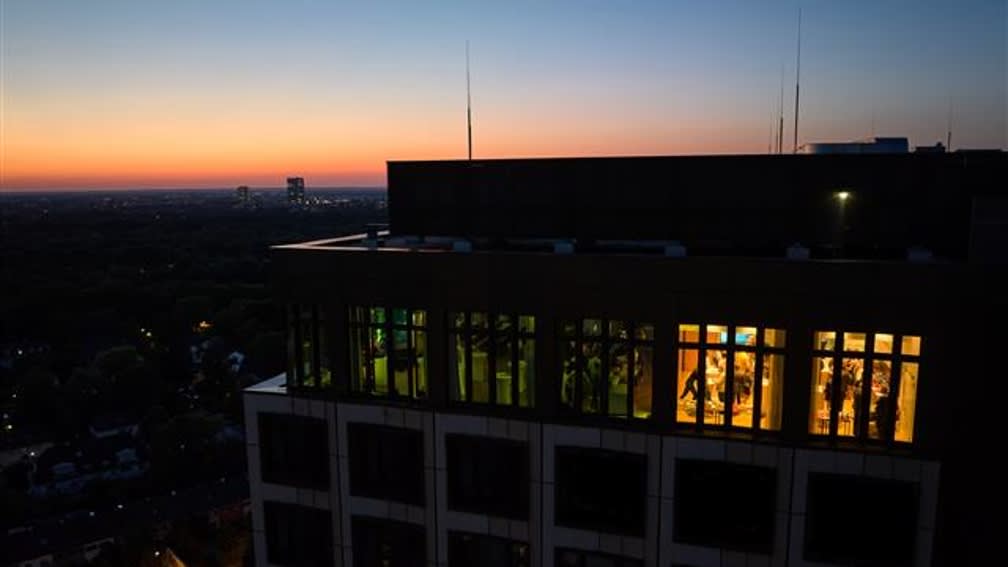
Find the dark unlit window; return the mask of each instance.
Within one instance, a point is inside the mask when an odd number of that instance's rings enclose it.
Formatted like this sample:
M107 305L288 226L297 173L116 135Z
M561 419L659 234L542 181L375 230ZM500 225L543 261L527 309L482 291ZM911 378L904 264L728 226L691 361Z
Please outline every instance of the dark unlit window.
M328 433L326 420L284 414L260 413L258 417L261 475L264 482L322 490L328 490L330 481L329 466Z
M643 537L645 529L646 503L646 456L606 450L569 447L557 447L555 462L555 516L557 524L569 527Z
M354 516L351 522L353 554L353 566L358 567L427 567L425 528L421 525L360 516Z
M447 457L447 503L449 509L505 517L517 520L528 520L529 502L529 472L528 447L526 443L493 438L459 435L447 435L445 440Z
M332 544L332 520L330 511L285 503L266 501L264 505L264 518L267 553L267 559L273 565L321 567L333 565L334 555Z
M423 432L411 429L362 423L347 423L347 431L349 450L350 490L352 495L396 501L422 507L425 502L423 456Z
M676 461L674 519L674 540L684 543L750 552L770 553L773 549L776 505L776 469L714 461L680 459Z
M918 524L919 489L918 483L843 475L813 473L808 476L807 511L805 527L805 558L814 561L849 564L880 565L909 565L913 563Z

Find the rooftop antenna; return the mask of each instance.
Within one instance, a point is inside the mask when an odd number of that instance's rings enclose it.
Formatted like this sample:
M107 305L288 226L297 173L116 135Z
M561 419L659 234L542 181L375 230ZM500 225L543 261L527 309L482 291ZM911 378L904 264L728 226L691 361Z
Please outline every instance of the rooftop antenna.
M470 71L469 56L469 40L466 40L466 77L467 99L467 136L468 160L472 161L472 130L471 107Z
M776 128L776 116L772 116L770 134L770 138L768 142L767 153L769 154L773 154L775 150L775 146L774 146L777 135Z
M798 27L797 50L796 77L795 115L794 122L795 120L793 144L793 152L797 154L798 146L799 105L800 99L800 65L801 43L801 8L799 5L798 16Z
M782 154L783 150L783 130L784 86L784 80L785 72L783 64L781 68L778 114L778 123L777 142L776 153Z
M953 109L951 97L950 96L948 107L947 127L946 148L946 152L951 152L951 131L952 125Z

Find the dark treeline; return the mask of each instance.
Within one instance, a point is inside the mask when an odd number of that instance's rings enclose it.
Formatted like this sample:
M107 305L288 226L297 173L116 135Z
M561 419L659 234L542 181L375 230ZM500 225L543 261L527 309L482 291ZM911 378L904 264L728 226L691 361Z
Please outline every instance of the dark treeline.
M281 193L260 195L240 206L230 192L136 193L67 196L4 195L0 202L0 452L45 442L80 448L97 419L124 415L139 422L142 459L149 462L149 470L140 481L124 481L111 488L100 482L73 498L40 500L27 497L31 462L7 466L0 478L0 499L11 503L2 519L6 525L104 500L108 492L138 497L245 472L243 443L213 443L229 425L241 430L240 388L284 370L282 309L273 302L268 282L270 245L336 236L357 231L387 218L383 192L317 194L310 205L288 208ZM239 365L229 358L235 351L244 355Z

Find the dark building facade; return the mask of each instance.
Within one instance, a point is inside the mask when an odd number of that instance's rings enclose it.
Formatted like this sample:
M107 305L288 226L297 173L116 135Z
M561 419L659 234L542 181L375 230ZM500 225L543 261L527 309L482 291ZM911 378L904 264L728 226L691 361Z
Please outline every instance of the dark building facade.
M348 565L929 565L964 564L985 557L996 536L987 519L997 512L989 497L1001 486L996 471L979 465L994 458L999 389L993 388L1005 294L1008 160L1001 151L942 154L656 157L388 163L389 230L273 248L276 294L288 312L288 372L245 390L256 551L258 563Z

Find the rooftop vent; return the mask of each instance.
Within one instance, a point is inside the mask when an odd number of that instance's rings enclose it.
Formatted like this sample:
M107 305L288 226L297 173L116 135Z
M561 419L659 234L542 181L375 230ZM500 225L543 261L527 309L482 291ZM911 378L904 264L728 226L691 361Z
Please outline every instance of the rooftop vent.
M555 241L553 244L553 249L554 253L559 254L573 254L575 248L573 242L565 240Z
M677 241L673 241L666 245L664 251L665 256L672 257L686 257L687 253L686 247Z

